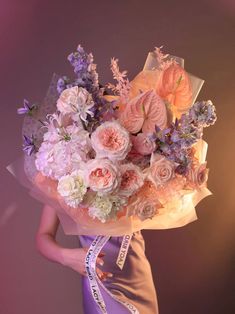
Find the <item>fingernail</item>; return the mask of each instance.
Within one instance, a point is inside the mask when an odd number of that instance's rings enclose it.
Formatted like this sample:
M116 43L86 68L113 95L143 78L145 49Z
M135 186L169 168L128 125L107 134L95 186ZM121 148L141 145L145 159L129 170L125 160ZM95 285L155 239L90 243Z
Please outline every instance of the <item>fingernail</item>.
M104 264L104 262L103 261L99 261L99 265L103 266Z
M113 277L113 274L112 273L108 273L107 276L109 277Z

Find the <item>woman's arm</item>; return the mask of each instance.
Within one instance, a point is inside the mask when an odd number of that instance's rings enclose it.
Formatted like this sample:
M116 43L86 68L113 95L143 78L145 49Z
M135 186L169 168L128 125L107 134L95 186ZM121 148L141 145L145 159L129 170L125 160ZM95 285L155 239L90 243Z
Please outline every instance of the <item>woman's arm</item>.
M44 256L51 261L59 263L63 265L71 268L82 275L86 275L85 264L85 259L87 251L87 248L77 248L71 249L62 247L55 241L57 231L59 224L59 220L56 213L55 209L48 205L45 205L43 209L40 224L36 236L36 246L39 252ZM102 272L97 266L97 273L101 279L105 279L108 275L111 278L112 274L106 272ZM100 257L105 255L101 253L97 259L97 264L103 265L104 263Z
M42 211L41 219L39 227L36 236L36 246L39 252L48 259L54 262L60 263L62 264L64 263L63 256L63 248L57 243L55 239L57 231L59 224L59 220L56 213L55 209L48 205L45 205Z

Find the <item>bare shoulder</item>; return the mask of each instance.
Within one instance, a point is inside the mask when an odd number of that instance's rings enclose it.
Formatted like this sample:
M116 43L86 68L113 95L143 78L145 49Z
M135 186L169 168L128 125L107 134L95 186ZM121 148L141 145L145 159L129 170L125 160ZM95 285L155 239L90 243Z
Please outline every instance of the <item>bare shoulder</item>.
M55 209L49 205L44 205L41 216L40 224L38 229L37 234L49 234L53 236L55 236L58 228L59 223L59 219L58 217Z

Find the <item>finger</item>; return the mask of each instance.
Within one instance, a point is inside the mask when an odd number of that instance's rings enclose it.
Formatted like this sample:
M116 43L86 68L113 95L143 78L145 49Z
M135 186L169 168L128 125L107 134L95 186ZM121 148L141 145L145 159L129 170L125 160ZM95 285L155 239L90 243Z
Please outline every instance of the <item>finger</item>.
M113 274L109 272L103 272L105 276L110 278L113 277Z
M97 259L97 263L102 266L104 265L104 263L103 259L102 259L98 257Z
M100 279L100 280L104 280L105 276L103 272L98 268L96 268L96 272L98 276Z
M98 256L100 257L104 257L106 254L104 252L100 252Z

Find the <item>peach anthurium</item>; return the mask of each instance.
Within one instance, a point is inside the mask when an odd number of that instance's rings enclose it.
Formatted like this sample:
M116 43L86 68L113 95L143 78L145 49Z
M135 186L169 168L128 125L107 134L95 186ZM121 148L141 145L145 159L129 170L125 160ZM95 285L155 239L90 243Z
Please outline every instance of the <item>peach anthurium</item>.
M172 63L168 68L161 73L157 86L156 92L165 100L173 106L172 110L178 112L182 113L188 110L191 105L192 99L192 89L190 79L186 72L181 66L176 63Z
M162 129L166 127L167 123L167 112L165 104L161 98L157 94L154 90L149 90L149 91L142 93L136 97L132 99L129 103L127 103L123 111L119 112L119 121L130 133L134 134L142 130L143 133L153 133L156 125Z

